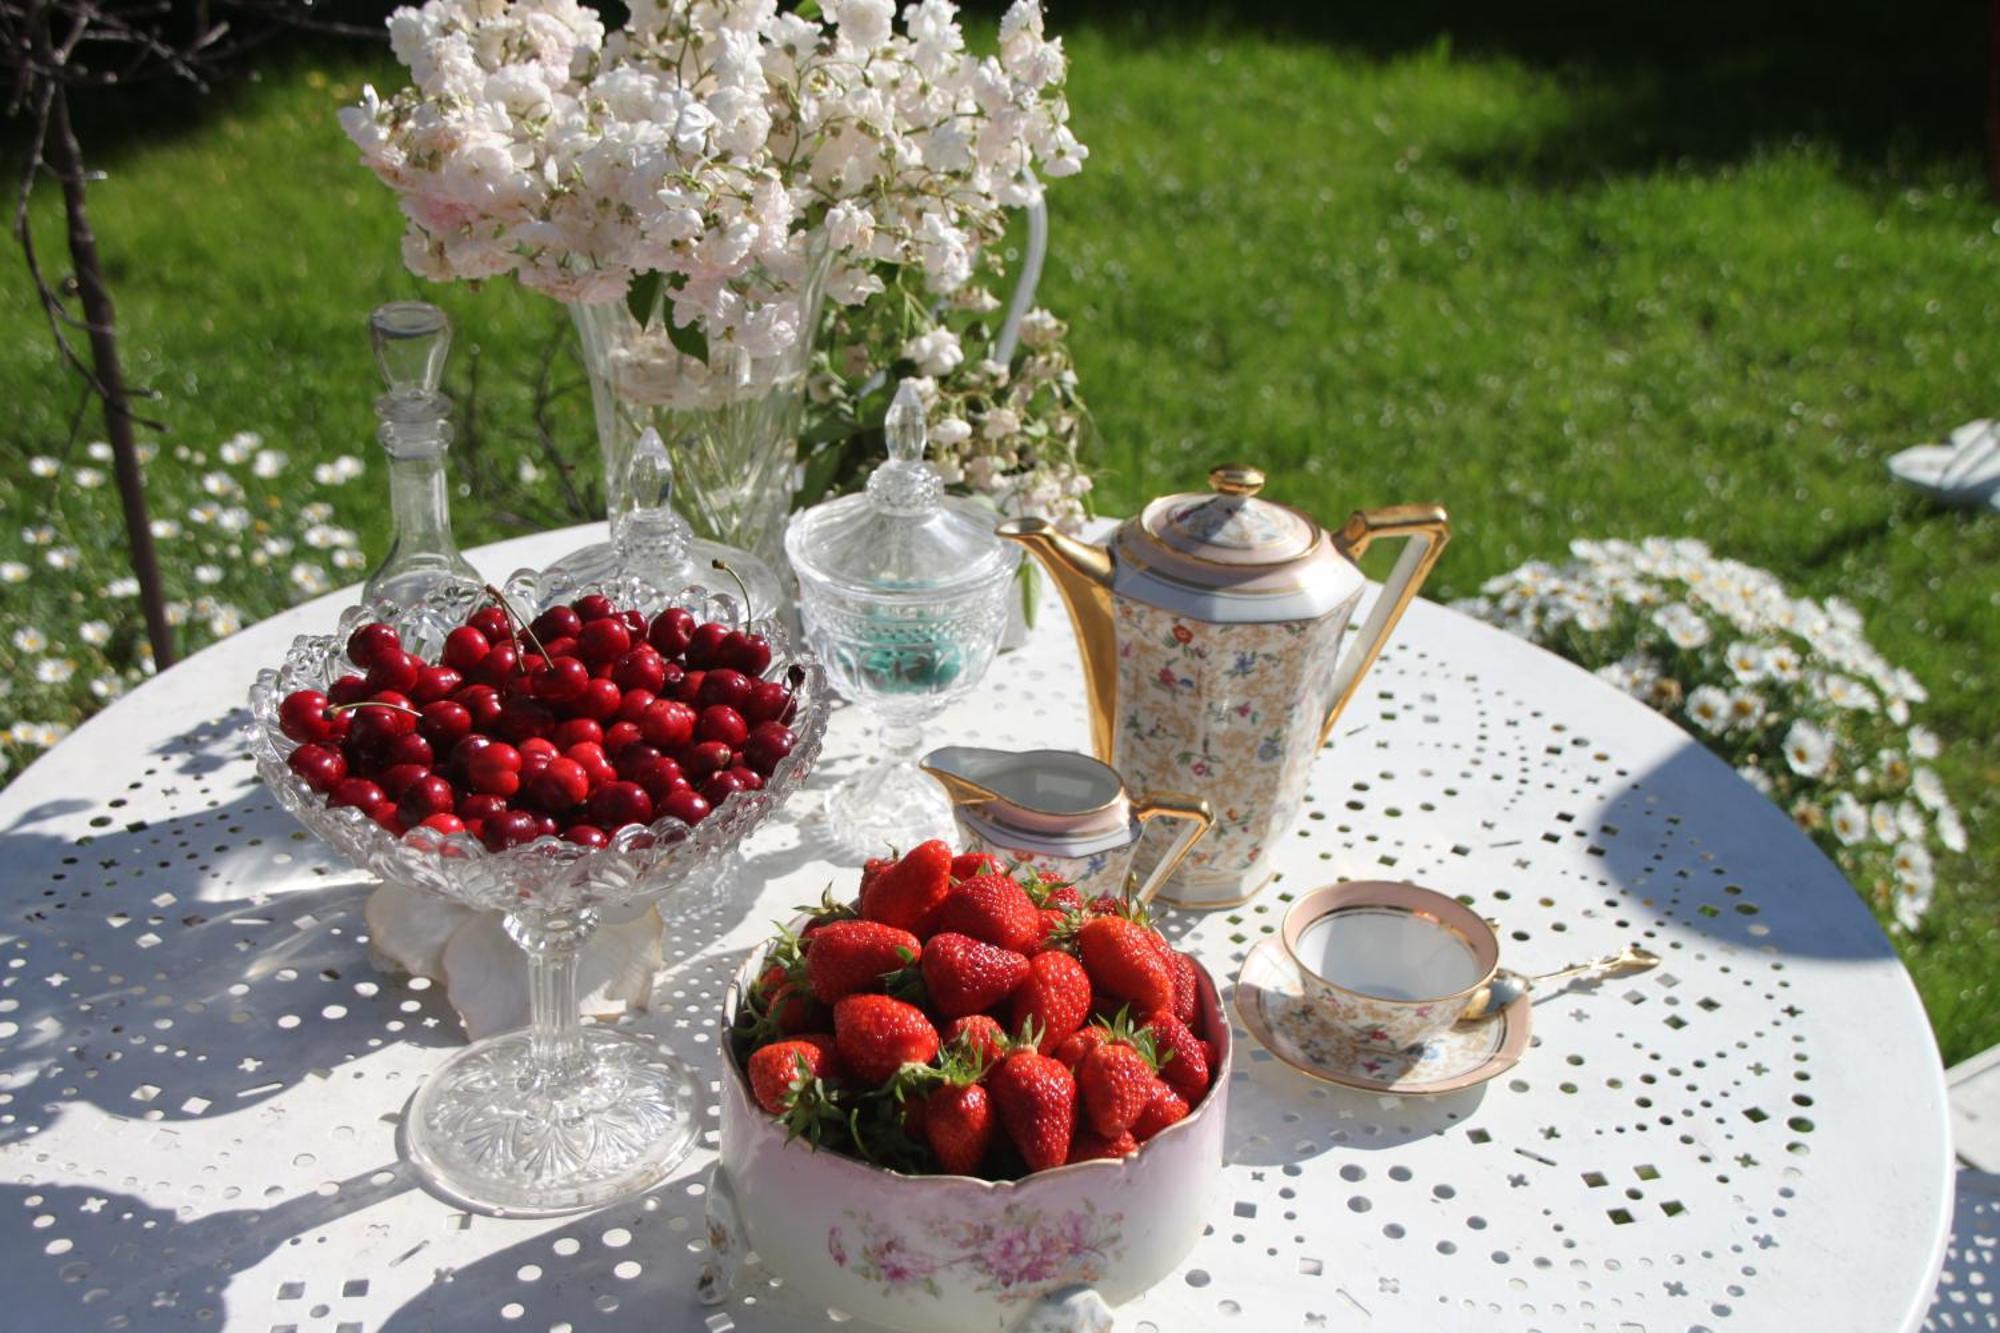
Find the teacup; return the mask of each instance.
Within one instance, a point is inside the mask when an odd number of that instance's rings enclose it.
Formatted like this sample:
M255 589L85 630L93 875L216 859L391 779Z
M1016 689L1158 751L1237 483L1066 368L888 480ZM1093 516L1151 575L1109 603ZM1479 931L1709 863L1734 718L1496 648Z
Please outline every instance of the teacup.
M1331 1029L1363 1053L1413 1055L1457 1022L1475 993L1490 982L1498 966L1498 941L1489 925L1474 912L1448 896L1408 883L1361 881L1320 887L1301 896L1286 914L1280 936L1307 996L1322 1011Z
M1131 894L1139 902L1149 901L1215 821L1206 801L1173 793L1130 794L1114 768L1084 754L1052 750L1011 752L951 745L926 754L920 766L943 785L951 797L963 851L988 852L1007 864L1027 864L1043 874L1074 884L1086 899L1105 893L1123 897L1146 824L1158 817L1181 822L1181 830L1172 845Z

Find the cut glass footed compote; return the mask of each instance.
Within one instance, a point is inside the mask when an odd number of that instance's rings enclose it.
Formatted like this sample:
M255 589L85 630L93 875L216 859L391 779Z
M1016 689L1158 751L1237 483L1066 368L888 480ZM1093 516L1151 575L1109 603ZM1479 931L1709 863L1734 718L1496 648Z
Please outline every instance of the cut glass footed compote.
M700 1099L691 1072L655 1038L580 1022L576 981L577 949L603 916L671 900L715 872L742 839L801 786L818 754L826 720L827 688L820 669L772 617L744 623L737 600L694 586L671 593L629 576L588 587L523 571L501 590L527 621L549 607L593 592L650 617L669 605L689 608L695 617L764 636L772 652L765 678L790 684L795 702L791 747L756 790L734 791L692 825L669 815L617 829L600 849L545 836L492 852L469 832L446 833L420 825L399 837L357 808L332 806L287 765L296 744L283 730L279 704L297 690L320 689L353 669L345 654L351 632L385 612L385 604L349 609L332 635L298 638L279 669L263 671L252 690L253 749L261 778L287 810L338 851L385 880L505 914L506 931L525 953L531 974L531 1026L474 1043L434 1070L412 1101L404 1121L407 1157L433 1188L472 1207L506 1215L545 1216L595 1207L658 1184L686 1154L701 1128ZM488 600L467 584L443 586L387 620L411 652L435 661L446 633Z
M994 655L1005 626L1007 601L1021 552L994 536L995 514L973 501L947 497L937 471L923 460L926 437L924 408L915 383L902 383L884 423L890 456L870 477L865 493L829 501L797 516L786 534L786 550L800 583L800 613L809 640L839 691L880 719L875 764L828 795L828 831L849 854L860 858L950 835L952 810L941 788L917 768L925 722L979 683Z

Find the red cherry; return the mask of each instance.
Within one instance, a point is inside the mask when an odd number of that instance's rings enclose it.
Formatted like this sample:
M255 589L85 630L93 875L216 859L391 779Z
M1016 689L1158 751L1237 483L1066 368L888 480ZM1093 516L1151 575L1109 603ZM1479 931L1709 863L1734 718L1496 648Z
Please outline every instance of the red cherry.
M532 652L526 652L519 655L516 670L503 681L497 684L503 700L517 696L532 696L536 678L546 670L546 661L539 655Z
M602 849L609 846L609 836L601 829L589 824L573 824L566 829L560 835L565 841L592 849Z
M575 656L578 644L577 638L573 636L563 636L552 639L543 640L541 651L543 656L550 660L560 656Z
M739 630L728 635L724 642L722 653L724 661L737 670L753 678L760 676L769 666L772 655L768 641L761 635L750 634Z
M602 746L593 742L583 742L567 747L563 756L582 766L593 788L616 779L617 773Z
M464 761L467 780L476 791L504 798L512 796L519 790L523 755L514 746L494 741L473 753Z
M648 630L648 623L644 614L633 607L619 613L619 617L625 624L635 643L645 640Z
M627 781L611 781L591 793L585 810L591 821L605 828L617 828L629 824L648 824L653 817L653 802L645 790L638 783ZM606 620L591 623L611 623Z
M330 791L346 778L348 769L346 759L338 749L318 743L308 743L299 746L287 758L288 767L313 790L323 794Z
M555 837L559 834L561 826L553 816L548 814L542 814L536 817L536 832L537 836Z
M512 637L511 621L504 609L497 605L488 605L479 609L466 622L469 627L475 629L494 646Z
M473 724L473 714L465 705L450 699L442 699L425 705L418 726L419 733L441 752L449 751L461 739L470 734Z
M605 746L606 753L615 755L613 763L619 777L637 781L635 775L656 759L664 757L657 748L642 741L635 741L614 752L609 745Z
M451 698L466 708L472 717L473 730L480 731L490 730L497 721L502 707L502 701L498 691L490 685L479 684L464 686Z
M415 686L423 665L417 658L392 644L380 644L375 647L365 678L372 691L395 691L407 694Z
M342 676L329 685L327 691L330 702L335 705L341 705L357 702L368 697L369 691L364 677L351 673Z
M587 594L576 599L573 605L575 615L586 624L618 614L616 607L608 598L600 594Z
M662 700L650 705L638 723L644 739L664 751L675 751L688 744L694 737L697 716L693 708L682 702L674 700Z
M681 754L680 761L684 770L691 779L698 780L731 767L735 759L727 743L715 740L704 740L689 747Z
M329 794L328 805L335 807L353 807L365 810L386 801L386 795L378 784L367 779L349 776L334 784Z
M550 761L557 756L544 751L523 750L522 754L521 783L525 789L535 776L542 772Z
M792 694L789 688L779 681L766 680L756 682L751 688L748 698L738 707L746 721L754 725L769 721L782 721L792 705Z
M660 653L669 658L678 656L686 649L697 626L697 621L691 612L683 608L670 607L656 615L650 625L647 637L650 644Z
M450 815L455 802L455 793L450 783L442 777L427 775L409 784L398 801L398 813L406 824L414 827L437 815Z
M747 789L747 785L730 771L721 771L711 775L699 788L701 795L713 806L719 806L731 795Z
M462 673L470 672L488 653L492 644L484 633L469 625L464 625L453 630L447 635L441 654L442 663Z
M738 779L743 785L743 789L751 791L763 790L765 777L751 768L739 765L726 770L727 775Z
M551 639L576 637L582 627L582 620L578 613L569 606L557 605L549 608L534 620L531 627L534 636L545 644Z
M623 694L615 682L607 678L594 678L588 682L582 694L570 707L575 714L601 722L615 716L622 703Z
M462 686L463 680L459 672L448 666L434 665L422 667L410 691L411 698L420 705L448 698Z
M501 736L517 744L531 737L546 735L555 726L555 718L547 705L535 698L523 695L518 695L505 700L495 728Z
M614 715L619 721L637 724L646 709L657 697L654 691L646 688L624 687L618 710Z
M664 658L648 644L641 643L615 660L611 677L623 691L643 691L657 694L665 680L667 663Z
M550 738L557 747L564 750L577 743L588 742L601 744L604 738L604 730L598 722L586 717L574 717L558 723Z
M481 751L499 743L489 735L475 732L460 739L452 748L447 758L447 767L461 775L465 774L471 758Z
M533 689L536 697L548 703L561 704L573 703L581 698L590 684L591 677L587 666L578 658L566 656L551 660L547 669L533 676Z
M711 804L692 788L683 788L670 793L659 806L659 813L679 820L690 825L697 824L711 812Z
M630 773L630 780L638 782L654 800L657 808L674 790L689 790L693 786L686 779L679 764L673 759L661 755Z
M535 804L552 813L566 811L583 802L590 790L589 779L583 766L565 757L551 758L542 770L528 781L527 795Z
M790 729L775 721L761 722L752 730L743 745L743 756L751 768L767 776L772 773L782 760L790 754L796 743L796 737Z
M460 797L456 807L456 814L469 826L486 820L508 808L506 802L501 796L485 793L472 793Z
M488 653L468 675L475 682L491 687L500 687L519 673L519 651L513 643L503 641L493 643Z
M345 715L327 713L330 701L324 693L316 690L300 689L287 694L280 703L278 710L279 731L290 739L303 743L336 739L335 720Z
M417 719L406 696L393 691L377 692L351 711L348 735L354 744L366 747L376 745L395 737L413 732Z
M705 708L700 715L696 734L701 741L718 741L733 749L741 746L748 737L748 725L736 709L725 705L717 704Z
M672 688L672 697L683 702L692 703L698 702L700 691L705 679L706 672L699 670L685 671L683 676Z
M723 665L722 646L731 631L728 627L716 622L707 622L697 626L683 654L684 659L690 667L706 669Z
M631 650L633 641L629 630L622 620L611 615L603 618L588 620L578 637L578 655L590 666L614 662Z
M376 621L361 625L351 633L346 645L348 658L363 669L370 668L385 650L403 651L401 642L395 631L386 623Z
M671 696L686 676L686 670L681 663L669 659L664 661L665 673L662 685L655 693L664 697Z
M491 851L496 852L532 841L537 836L539 824L534 814L519 810L505 810L485 819L481 831L481 842Z
M739 710L751 693L754 681L734 669L721 668L705 672L699 690L698 701L702 706L725 705Z
M412 732L390 738L379 747L377 761L385 767L401 764L412 764L428 768L434 766L435 752L429 741L419 734Z
M431 776L430 770L425 766L414 764L397 764L384 769L376 780L385 795L392 801L400 799L410 785L420 779Z
M401 837L407 830L408 826L401 816L396 803L385 799L363 808L364 813L373 821L397 837Z
M603 744L607 753L614 756L614 760L633 745L643 743L643 737L639 724L631 721L618 721L605 728Z
M518 745L524 759L532 757L552 758L561 753L561 749L547 736L529 738Z
M427 816L418 823L420 827L428 828L447 835L459 833L466 831L466 825L460 816L447 812L438 812Z

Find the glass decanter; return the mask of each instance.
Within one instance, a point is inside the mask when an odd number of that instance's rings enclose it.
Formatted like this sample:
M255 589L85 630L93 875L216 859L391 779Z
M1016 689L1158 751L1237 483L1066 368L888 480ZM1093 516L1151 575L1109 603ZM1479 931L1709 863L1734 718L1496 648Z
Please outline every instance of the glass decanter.
M482 578L460 553L451 532L445 458L452 440L451 402L437 389L452 337L448 319L440 308L421 302L392 302L377 307L370 318L370 332L375 358L388 390L374 402L379 421L377 438L388 457L393 538L385 559L363 584L364 602L386 601L401 608L414 605L445 584L468 580L477 586Z
M879 719L877 757L874 765L829 794L827 812L833 837L857 858L952 835L951 807L942 789L917 767L924 723L977 684L995 656L1020 551L994 536L995 514L972 501L945 496L939 474L923 458L927 436L924 409L914 383L903 382L884 422L890 458L871 475L865 493L825 502L795 517L786 534L786 551L800 583L799 609L808 639L838 690Z

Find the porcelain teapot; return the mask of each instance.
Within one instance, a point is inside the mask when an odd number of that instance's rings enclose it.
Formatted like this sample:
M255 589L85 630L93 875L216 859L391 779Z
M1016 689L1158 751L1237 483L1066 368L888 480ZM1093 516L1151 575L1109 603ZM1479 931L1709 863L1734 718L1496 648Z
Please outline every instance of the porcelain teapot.
M1149 901L1215 822L1208 801L1171 792L1131 793L1111 766L1082 753L1053 750L1014 752L967 746L947 746L929 752L919 766L941 784L952 801L962 852L988 852L1007 864L1024 864L1076 886L1086 901L1102 893L1125 898L1131 865L1147 825L1158 817L1180 824L1175 838L1144 880L1135 882L1130 897L1142 904Z
M1435 504L1358 510L1333 534L1295 508L1258 497L1266 478L1257 468L1233 465L1212 469L1208 494L1180 494L1152 500L1101 548L1070 538L1039 518L1008 519L997 532L1027 547L1047 568L1070 613L1080 649L1094 751L1136 791L1175 790L1209 800L1217 819L1212 832L1186 857L1160 896L1177 905L1218 908L1244 902L1268 881L1270 854L1297 814L1313 758L1449 540L1448 516ZM1367 583L1354 561L1384 537L1408 542L1353 643L1343 653L1342 638Z

